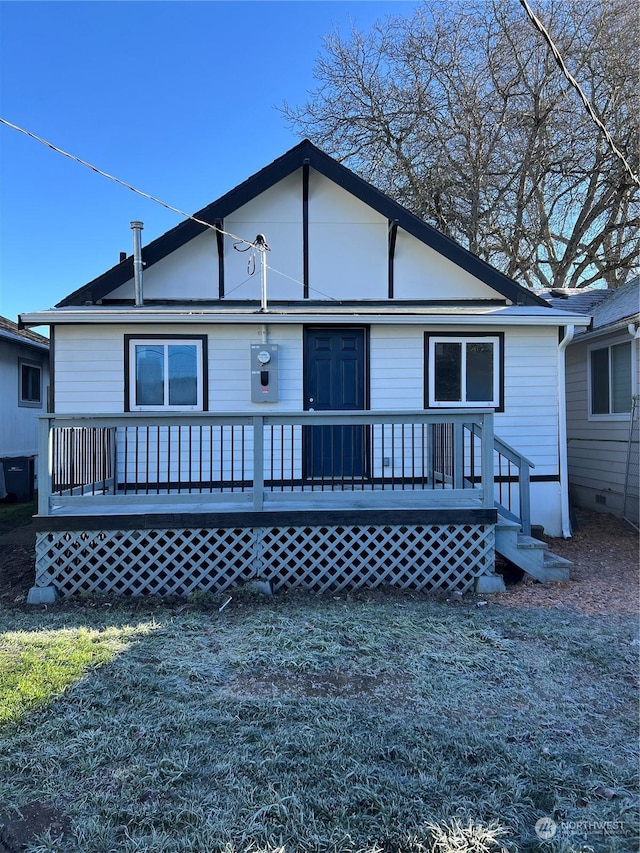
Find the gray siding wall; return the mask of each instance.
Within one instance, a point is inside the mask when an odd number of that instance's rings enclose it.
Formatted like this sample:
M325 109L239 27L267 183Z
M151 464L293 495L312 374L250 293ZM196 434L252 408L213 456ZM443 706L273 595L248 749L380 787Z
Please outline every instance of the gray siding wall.
M624 488L630 425L629 415L594 418L590 416L588 394L589 346L624 342L630 340L629 334L623 331L595 339L576 343L568 348L566 369L567 389L567 433L570 494L574 505L621 515L624 501ZM639 348L636 340L633 347L635 394L639 394L638 383L639 370L638 358Z
M36 456L38 447L38 418L47 412L47 388L49 383L48 366L48 353L42 350L5 340L1 340L0 348L0 457ZM42 372L42 401L39 407L19 406L19 364L21 359L40 367Z

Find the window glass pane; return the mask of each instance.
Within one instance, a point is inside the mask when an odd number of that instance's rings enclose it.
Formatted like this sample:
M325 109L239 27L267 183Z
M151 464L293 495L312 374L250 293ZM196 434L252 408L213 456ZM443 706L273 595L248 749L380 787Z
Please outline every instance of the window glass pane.
M461 386L462 344L455 342L436 342L435 347L435 400L441 402L461 402Z
M169 405L197 405L197 349L195 345L168 345L169 380Z
M160 345L137 345L135 349L136 367L136 405L149 406L153 405L162 406L164 402L164 347Z
M612 413L623 413L630 412L631 408L631 341L611 347L612 389Z
M40 380L40 369L34 366L21 364L21 400L25 402L31 402L38 403L41 401Z
M24 401L29 401L30 399L29 367L22 365L21 368L21 399Z
M609 414L609 353L608 348L591 351L591 396L592 406L591 410L593 414Z
M493 402L494 393L493 386L494 375L493 370L493 344L489 342L466 343L466 400L470 402Z

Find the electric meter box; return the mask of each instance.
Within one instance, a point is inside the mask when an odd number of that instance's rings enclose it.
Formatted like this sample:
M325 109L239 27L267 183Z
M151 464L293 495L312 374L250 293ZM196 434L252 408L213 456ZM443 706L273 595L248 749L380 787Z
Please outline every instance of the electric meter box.
M257 403L278 401L278 346L271 344L251 344L251 401Z

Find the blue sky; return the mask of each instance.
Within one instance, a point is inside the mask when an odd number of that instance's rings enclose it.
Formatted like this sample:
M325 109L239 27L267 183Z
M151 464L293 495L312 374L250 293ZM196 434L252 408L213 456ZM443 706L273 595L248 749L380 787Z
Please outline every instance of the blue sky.
M324 36L336 27L346 33L353 23L363 30L390 14L409 14L418 2L399 0L346 0L190 2L10 2L0 2L0 116L182 210L193 213L226 192L300 141L277 109L284 101L299 106L314 85L313 70ZM0 314L15 320L19 313L47 308L118 262L119 251L131 252L130 220L143 219L145 244L179 223L180 217L68 160L14 130L0 125Z

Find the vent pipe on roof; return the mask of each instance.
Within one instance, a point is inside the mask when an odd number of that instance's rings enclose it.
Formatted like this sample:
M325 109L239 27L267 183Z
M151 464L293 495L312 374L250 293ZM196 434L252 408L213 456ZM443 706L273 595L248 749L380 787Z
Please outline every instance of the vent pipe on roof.
M131 221L130 226L133 231L133 252L134 274L134 297L136 306L143 306L143 268L141 252L141 232L144 226L142 221Z

